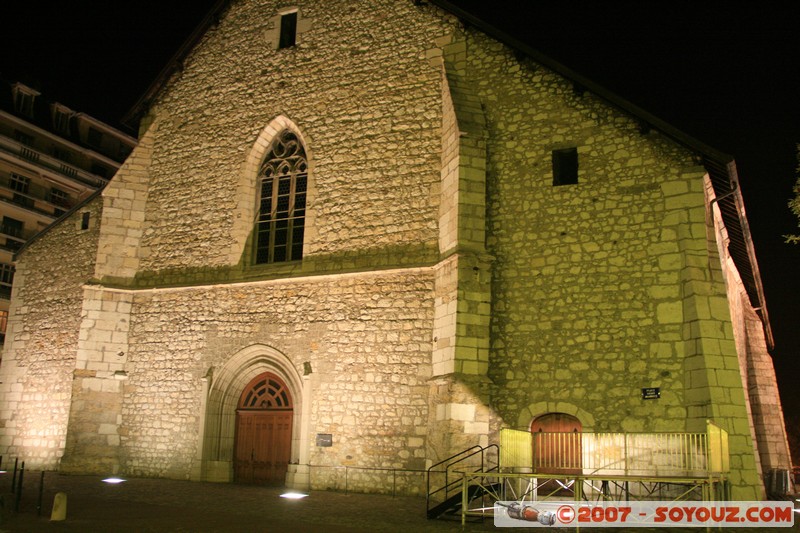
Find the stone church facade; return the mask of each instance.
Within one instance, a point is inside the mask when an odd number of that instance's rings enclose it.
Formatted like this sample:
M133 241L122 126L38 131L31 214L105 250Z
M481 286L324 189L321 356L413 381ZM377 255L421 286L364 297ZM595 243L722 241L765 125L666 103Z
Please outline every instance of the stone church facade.
M768 344L769 327L733 161L554 64L457 11L445 2L305 0L289 5L271 0L219 2L199 33L136 107L141 142L104 191L75 209L20 252L0 378L0 455L23 457L32 468L220 481L275 481L298 487L331 488L339 467L416 471L471 445L495 443L500 428L528 429L542 415L561 413L578 421L582 431L649 432L702 432L709 419L729 432L734 498L763 498L762 473L791 467ZM385 480L366 478L364 490L384 491ZM659 388L660 399L642 400L642 388ZM255 475L249 459L268 448ZM420 490L410 476L407 491Z

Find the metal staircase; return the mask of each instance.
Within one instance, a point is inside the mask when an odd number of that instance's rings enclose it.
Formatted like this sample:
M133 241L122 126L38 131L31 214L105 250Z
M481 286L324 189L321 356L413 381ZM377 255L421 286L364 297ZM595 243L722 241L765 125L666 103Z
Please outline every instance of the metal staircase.
M479 474L482 478L498 471L499 447L496 443L485 447L476 445L455 454L429 467L426 473L426 513L428 519L445 518L450 517L461 519L462 509L466 500L467 505L490 494L493 486L482 483L474 483L464 488L463 484L464 474ZM498 483L495 488L500 488Z
M482 519L493 516L495 501L540 502L570 500L585 505L600 501L666 500L671 501L709 501L730 499L727 475L730 470L727 432L709 421L705 433L535 433L506 429L500 430L500 445L474 446L453 455L431 466L427 471L427 518L461 518L462 524L469 518Z

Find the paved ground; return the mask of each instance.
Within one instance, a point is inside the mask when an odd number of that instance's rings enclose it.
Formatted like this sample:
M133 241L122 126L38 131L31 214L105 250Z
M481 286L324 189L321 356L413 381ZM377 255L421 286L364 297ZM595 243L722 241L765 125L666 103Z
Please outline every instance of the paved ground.
M398 497L313 491L303 500L287 500L279 497L284 489L155 479L131 479L119 485L104 484L99 476L69 476L46 472L44 479L41 515L37 513L40 473L26 471L19 512L14 511L16 494L11 494L11 473L0 475L0 496L4 505L0 511L0 533L261 533L265 532L314 533L458 532L462 530L458 521L428 521L425 517L425 502L423 498ZM67 520L52 523L49 518L56 492L67 493ZM528 528L496 529L489 518L483 523L466 524L465 532L508 531L532 531ZM649 529L652 533L679 532L703 533L704 529L673 529ZM800 524L790 528L771 529L777 533L800 530ZM740 533L756 532L752 528L731 530ZM594 531L616 532L622 529L594 529Z
M155 479L131 479L119 485L107 485L98 476L69 476L52 473L45 474L41 516L36 515L40 476L39 472L26 472L19 512L14 512L15 495L10 493L10 472L0 479L0 496L4 502L0 532L119 533L240 533L283 532L299 533L312 532L440 532L461 531L460 521L428 521L425 517L425 500L420 498L313 491L303 500L289 500L278 497L286 490L274 488ZM50 515L56 492L65 492L67 496L67 519L62 522L50 522ZM490 518L485 524L469 524L465 531L487 531L496 530Z

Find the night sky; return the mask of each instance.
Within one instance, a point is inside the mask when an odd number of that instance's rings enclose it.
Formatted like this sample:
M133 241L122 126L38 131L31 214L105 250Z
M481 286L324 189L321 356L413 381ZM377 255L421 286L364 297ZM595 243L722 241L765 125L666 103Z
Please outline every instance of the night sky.
M776 345L773 354L785 410L790 417L800 421L800 324L796 323L800 313L800 247L783 243L783 235L798 230L797 220L786 207L796 176L796 145L800 140L800 15L797 2L718 2L678 1L594 2L526 0L453 0L494 25L707 144L735 157L765 290ZM0 49L0 76L34 85L47 97L121 128L119 122L207 12L214 0L75 1L58 3L27 0L3 6L2 31L5 43Z

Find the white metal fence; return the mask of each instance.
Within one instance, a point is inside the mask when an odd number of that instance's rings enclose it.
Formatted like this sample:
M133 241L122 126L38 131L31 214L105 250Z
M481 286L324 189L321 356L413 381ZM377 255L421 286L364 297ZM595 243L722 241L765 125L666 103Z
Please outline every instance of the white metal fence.
M720 473L729 471L728 456L727 432L709 422L707 433L536 433L507 429L501 430L501 467L549 474L657 477L663 476L704 477L712 473Z

